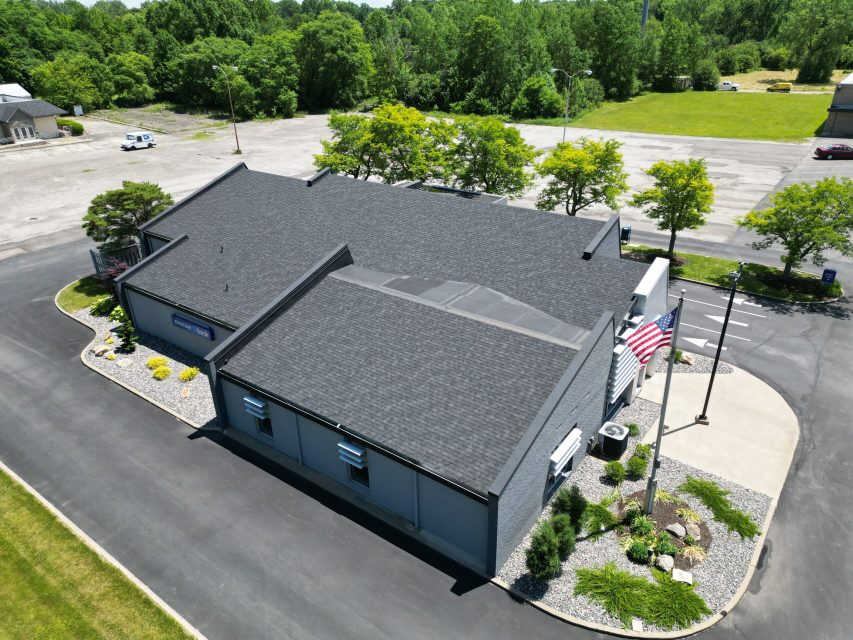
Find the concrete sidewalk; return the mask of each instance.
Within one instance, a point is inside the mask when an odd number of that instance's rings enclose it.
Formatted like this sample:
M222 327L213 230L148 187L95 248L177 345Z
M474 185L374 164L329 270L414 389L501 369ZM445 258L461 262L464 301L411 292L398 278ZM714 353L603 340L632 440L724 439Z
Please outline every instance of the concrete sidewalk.
M760 379L735 367L732 374L717 374L708 411L709 425L696 424L695 419L702 407L711 374L689 373L673 373L662 444L662 454L778 499L783 487L799 437L799 426L795 414L779 394ZM640 397L661 404L666 375L660 372L646 381ZM644 437L643 442L654 443L657 431L657 424Z

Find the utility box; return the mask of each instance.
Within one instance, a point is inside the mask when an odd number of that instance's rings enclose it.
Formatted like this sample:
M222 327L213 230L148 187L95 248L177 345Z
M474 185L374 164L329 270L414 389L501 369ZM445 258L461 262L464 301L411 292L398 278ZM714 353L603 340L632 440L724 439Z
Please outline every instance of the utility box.
M605 422L598 432L598 441L603 455L613 459L618 459L623 455L627 448L629 431L627 427L613 422Z
M622 244L628 244L631 238L632 228L630 225L624 225L621 230L621 240Z

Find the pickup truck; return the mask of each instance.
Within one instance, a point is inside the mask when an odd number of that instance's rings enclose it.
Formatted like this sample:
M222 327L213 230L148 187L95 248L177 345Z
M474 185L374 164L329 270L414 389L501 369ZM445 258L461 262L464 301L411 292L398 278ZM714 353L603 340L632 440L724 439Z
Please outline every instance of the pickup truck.
M719 91L738 91L740 84L729 81L724 81L719 84Z

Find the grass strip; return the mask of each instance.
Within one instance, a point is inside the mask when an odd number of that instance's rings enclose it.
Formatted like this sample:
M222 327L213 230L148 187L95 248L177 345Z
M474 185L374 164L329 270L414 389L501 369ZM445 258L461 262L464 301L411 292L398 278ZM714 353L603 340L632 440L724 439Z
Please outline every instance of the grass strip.
M738 287L743 292L764 295L794 302L816 302L838 298L843 292L839 280L830 286L824 286L818 276L802 272L793 272L791 281L787 283L782 280L782 270L774 267L752 263L746 263ZM738 269L738 261L729 259L675 251L675 261L670 266L670 275L727 288L732 285L728 274ZM655 257L666 257L666 250L640 245L623 246L623 257L641 262L652 262Z
M704 506L712 512L714 519L726 525L729 531L738 533L743 538L753 538L760 533L760 528L752 519L750 515L733 507L727 497L730 492L721 487L716 483L710 480L687 476L685 482L678 488L682 491L691 494L702 502Z
M0 617L3 639L115 639L173 639L189 637L178 623L161 609L117 569L103 560L61 523L35 498L5 473L0 472Z
M109 291L104 286L102 282L93 276L89 276L70 284L61 290L58 296L57 301L60 307L69 313L73 313L82 309L90 306L96 301L109 295Z

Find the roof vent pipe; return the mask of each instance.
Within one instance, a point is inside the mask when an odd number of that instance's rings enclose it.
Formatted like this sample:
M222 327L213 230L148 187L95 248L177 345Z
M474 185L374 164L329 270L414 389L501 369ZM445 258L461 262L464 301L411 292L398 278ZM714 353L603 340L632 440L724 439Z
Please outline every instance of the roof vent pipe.
M313 176L307 180L307 186L310 187L312 186L321 179L332 172L329 167L325 167L318 172Z

